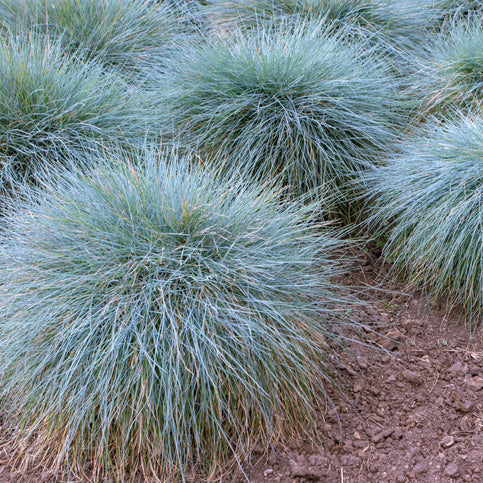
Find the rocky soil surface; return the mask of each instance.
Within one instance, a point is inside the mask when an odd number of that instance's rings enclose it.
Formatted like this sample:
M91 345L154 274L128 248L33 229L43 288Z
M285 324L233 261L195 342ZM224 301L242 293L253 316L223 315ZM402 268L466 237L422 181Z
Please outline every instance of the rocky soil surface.
M385 351L354 343L340 357L338 363L341 375L349 388L346 400L339 398L336 412L320 419L321 443L315 446L303 441L292 441L270 453L262 452L253 456L252 463L245 471L251 483L292 483L315 482L365 483L396 483L411 482L432 483L455 482L483 482L483 340L481 331L470 331L461 320L456 309L453 315L446 317L441 307L429 307L427 300L419 293L404 296L387 278L385 269L373 255L366 255L366 263L348 278L349 283L373 286L382 280L384 289L373 293L373 300L380 299L356 310L353 315L369 329L376 329L386 337L376 336L369 330L366 338L383 347ZM243 481L239 474L225 481Z

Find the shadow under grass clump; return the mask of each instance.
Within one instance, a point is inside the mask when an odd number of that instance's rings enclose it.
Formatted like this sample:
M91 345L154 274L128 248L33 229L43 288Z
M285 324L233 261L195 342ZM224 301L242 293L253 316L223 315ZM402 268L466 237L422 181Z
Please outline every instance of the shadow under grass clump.
M3 26L4 35L11 33L31 32L44 34L61 42L63 49L67 52L82 56L84 60L94 60L106 67L113 67L126 74L142 79L150 69L157 68L169 54L173 44L180 39L180 31L177 24L177 19L171 8L163 2L149 4L140 0L8 0L0 0L0 31Z
M418 288L424 288L434 299L444 297L448 300L448 310L457 304L465 307L468 323L479 323L483 314L483 146L483 119L476 117L430 125L416 137L411 137L401 148L403 153L387 161L387 166L376 168L367 179L376 202L372 220L379 232L389 235L383 254L394 264L394 269L403 275Z
M145 138L154 137L157 129L156 113L150 104L149 97L113 74L106 73L96 64L83 62L74 57L66 56L60 44L39 36L0 38L0 150L0 181L4 186L22 179L31 179L39 169L43 170L48 166L53 169L76 157L81 158L81 153L89 149L94 150L112 141L120 143L142 143Z
M291 196L298 196L319 189L323 184L334 201L343 205L347 180L379 162L381 154L388 152L404 119L404 106L398 93L397 82L389 72L386 63L355 45L351 47L318 23L309 28L304 24L294 31L265 30L240 34L232 38L198 45L175 56L170 66L161 95L168 108L166 125L172 124L184 143L200 150L204 157L215 159L225 173L237 168L247 176L265 181L276 178L286 185Z
M91 463L96 480L109 474L119 480L139 474L149 480L173 481L193 475L213 477L246 457L255 443L268 444L284 437L315 434L315 410L324 398L324 387L330 385L328 352L334 325L351 322L338 316L344 301L332 278L340 269L333 256L344 245L328 231L310 221L310 209L299 205L281 204L274 192L236 179L221 179L195 168L172 152L147 152L143 159L111 159L109 164L97 159L98 168L85 177L67 172L42 191L27 188L22 202L13 203L5 222L9 234L2 237L0 247L0 345L0 393L3 406L8 409L19 465L32 460L48 469L67 468L80 475L86 463Z

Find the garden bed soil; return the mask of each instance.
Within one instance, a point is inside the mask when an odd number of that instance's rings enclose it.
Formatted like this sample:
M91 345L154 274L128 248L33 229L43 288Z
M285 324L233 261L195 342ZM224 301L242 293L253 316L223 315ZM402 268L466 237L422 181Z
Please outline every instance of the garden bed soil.
M367 287L367 303L353 308L351 315L367 328L363 339L368 345L352 342L335 359L340 376L347 384L346 398L332 394L337 409L320 415L320 440L316 443L302 440L290 441L271 450L257 447L243 468L245 475L239 469L225 475L222 481L228 483L242 483L248 480L253 483L299 483L322 482L359 483L386 483L419 482L430 483L483 481L483 338L480 331L470 332L456 312L448 317L440 306L430 309L423 294L404 295L403 290L387 278L386 269L374 255L367 253L360 267L346 277L345 283ZM8 442L0 450L0 483L53 481L62 481L53 477L44 479L37 470L21 475L8 465ZM372 290L382 280L384 290ZM386 337L376 336L372 330L377 330ZM354 337L353 332L340 335ZM374 344L384 349L374 350Z
M321 442L315 446L307 441L292 441L270 453L261 451L253 456L251 464L245 470L252 483L294 483L317 482L362 483L412 483L483 482L483 338L480 330L471 332L462 322L461 311L455 310L448 317L441 306L431 306L421 293L404 294L404 290L388 278L387 270L373 254L366 254L362 266L348 276L347 283L369 287L380 286L381 290L368 290L368 299L377 300L355 310L352 315L369 329L377 330L388 338L376 336L369 330L365 341L372 339L386 350L377 350L354 342L339 357L338 364L341 375L350 389L346 399L338 397L337 411L320 418ZM237 481L243 481L239 474Z

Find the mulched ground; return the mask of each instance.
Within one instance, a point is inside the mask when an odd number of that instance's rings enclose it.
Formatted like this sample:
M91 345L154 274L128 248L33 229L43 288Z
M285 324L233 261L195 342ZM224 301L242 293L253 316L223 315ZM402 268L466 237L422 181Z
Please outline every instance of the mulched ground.
M445 318L443 311L437 307L430 311L426 299L420 294L406 295L385 277L386 269L373 254L367 253L360 267L346 278L346 283L369 287L366 295L374 300L353 309L351 315L368 328L362 339L385 348L377 351L366 345L355 343L339 354L336 362L341 376L347 383L346 399L333 395L338 409L320 418L321 440L316 446L307 441L292 441L267 453L263 447L255 451L244 470L251 483L294 483L317 482L364 483L420 482L429 483L470 481L483 482L483 338L480 332L471 334L456 315ZM0 453L0 483L41 481L38 473L18 475L7 464L1 465L7 456L5 447ZM226 483L247 481L238 470L222 479ZM383 279L385 290L372 290ZM374 336L373 329L377 330L386 337Z

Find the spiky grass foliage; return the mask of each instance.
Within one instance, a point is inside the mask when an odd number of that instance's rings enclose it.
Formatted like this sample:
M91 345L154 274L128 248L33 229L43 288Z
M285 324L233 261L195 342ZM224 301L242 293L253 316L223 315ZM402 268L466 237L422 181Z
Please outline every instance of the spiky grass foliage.
M186 144L198 147L205 156L214 156L225 172L239 168L245 175L265 180L277 177L289 187L290 194L297 196L325 185L340 196L346 180L380 160L379 156L388 150L394 137L395 128L401 120L402 105L398 96L396 82L388 72L383 60L368 56L367 52L346 46L343 41L318 27L309 30L305 27L295 31L266 30L256 33L246 33L214 43L201 44L179 54L172 61L166 81L165 95L171 121Z
M307 208L289 204L281 205L275 192L235 179L222 179L193 167L172 153L150 151L141 159L112 159L109 165L98 159L98 168L87 177L69 173L41 192L26 191L26 202L14 204L5 222L9 229L0 246L0 313L3 321L0 328L0 396L16 431L15 447L22 453L24 462L34 457L36 463L80 470L87 461L94 465L95 481L109 473L120 480L140 474L150 481L157 478L167 482L193 474L210 476L245 457L255 442L269 443L284 435L313 434L315 407L328 377L323 363L341 302L332 278L338 267L331 257L342 243L311 221Z
M430 17L430 11L424 3L407 0L402 1L386 0L249 0L241 2L234 0L209 0L206 11L214 25L220 29L228 29L236 26L240 28L254 28L262 24L276 23L285 18L298 18L307 21L324 21L332 24L333 28L343 28L347 35L367 38L380 42L393 49L412 47L420 43L422 33Z
M204 20L204 16L201 12L201 7L207 3L203 0L161 0L164 4L170 8L175 14L186 26L197 29L203 26Z
M82 62L75 58L66 56L60 43L51 42L44 37L30 36L0 40L0 138L1 178L2 184L14 179L32 177L37 169L49 163L54 166L68 156L72 158L76 151L85 150L86 146L94 149L110 141L133 143L143 140L145 136L153 136L157 128L156 116L148 96L129 86L117 76L105 72L95 64Z
M466 307L469 322L481 320L483 312L483 221L481 208L483 200L483 118L467 119L431 125L417 138L410 138L403 147L402 154L388 161L387 166L375 169L369 179L377 201L374 211L374 221L378 223L380 232L388 231L388 241L384 251L394 264L396 270L407 275L408 279L418 287L426 289L434 298L448 297L448 307L460 304Z
M445 34L438 36L436 41L429 46L427 54L422 57L420 74L416 86L422 97L421 112L425 117L429 114L446 116L456 110L463 110L467 112L480 108L483 91L483 27L480 21L474 19L470 21L457 23Z
M432 9L439 13L439 17L443 24L457 20L483 14L483 0L434 0L432 4Z
M146 70L162 62L169 52L173 43L179 36L176 17L171 13L171 9L162 2L150 5L140 0L0 0L0 24L6 32L32 31L39 32L61 40L64 49L88 60L95 60L107 66L113 66L131 75L143 76Z

